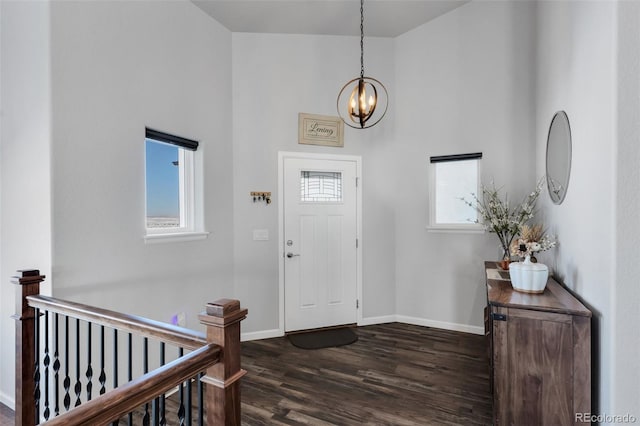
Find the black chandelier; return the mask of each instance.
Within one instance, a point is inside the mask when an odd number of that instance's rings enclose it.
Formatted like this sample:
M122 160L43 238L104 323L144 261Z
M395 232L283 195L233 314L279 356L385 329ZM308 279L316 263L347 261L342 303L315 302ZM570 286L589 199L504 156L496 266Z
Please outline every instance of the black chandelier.
M360 55L361 69L360 76L351 80L344 85L340 91L337 100L337 108L339 116L347 126L358 129L363 129L371 127L378 123L382 119L386 113L388 105L388 94L384 85L376 79L364 76L364 14L363 12L364 0L361 0L360 11L360 39L361 57Z

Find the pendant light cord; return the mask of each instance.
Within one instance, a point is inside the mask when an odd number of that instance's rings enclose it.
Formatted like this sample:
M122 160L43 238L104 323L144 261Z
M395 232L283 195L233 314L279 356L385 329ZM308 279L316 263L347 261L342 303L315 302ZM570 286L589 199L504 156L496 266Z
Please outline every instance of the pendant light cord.
M363 8L364 0L361 0L361 5L360 9L361 19L360 25L361 37L360 43L361 49L361 78L365 77L364 76L364 45L363 41L364 37L364 29L363 31L364 25L364 21Z

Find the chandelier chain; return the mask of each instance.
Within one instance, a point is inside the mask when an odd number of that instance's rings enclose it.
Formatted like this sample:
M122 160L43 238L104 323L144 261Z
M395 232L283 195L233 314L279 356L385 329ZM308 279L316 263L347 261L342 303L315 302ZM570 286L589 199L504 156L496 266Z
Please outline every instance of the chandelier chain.
M364 0L361 0L360 14L361 16L360 28L361 36L360 42L361 52L361 78L365 77L364 76L364 45L363 41L364 37L364 19L363 8Z

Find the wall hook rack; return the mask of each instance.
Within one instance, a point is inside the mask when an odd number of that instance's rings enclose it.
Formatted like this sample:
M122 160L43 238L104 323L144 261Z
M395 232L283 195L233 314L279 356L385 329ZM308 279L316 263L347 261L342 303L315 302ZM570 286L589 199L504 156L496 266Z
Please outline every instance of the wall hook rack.
M252 198L253 198L253 202L263 201L267 204L271 204L271 192L263 192L253 191L249 193Z

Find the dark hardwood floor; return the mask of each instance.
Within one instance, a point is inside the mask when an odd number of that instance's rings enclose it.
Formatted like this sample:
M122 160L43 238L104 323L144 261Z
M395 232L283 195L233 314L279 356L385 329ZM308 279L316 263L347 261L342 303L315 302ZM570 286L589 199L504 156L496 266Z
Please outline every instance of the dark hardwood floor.
M5 405L1 403L0 404L0 425L3 426L13 426L15 421L14 413L13 412L10 408Z
M243 425L288 425L301 424L324 425L491 425L491 404L488 361L484 337L480 336L402 324L394 323L356 328L359 341L349 346L316 350L305 350L294 347L285 337L243 343L243 366L248 372L242 383L242 403Z
M243 366L249 373L242 379L242 424L247 425L476 425L490 425L492 408L489 387L489 371L484 337L480 336L409 325L395 323L356 328L359 341L348 346L315 350L305 350L294 347L285 337L242 343ZM8 408L0 406L0 425L13 425L13 414Z

